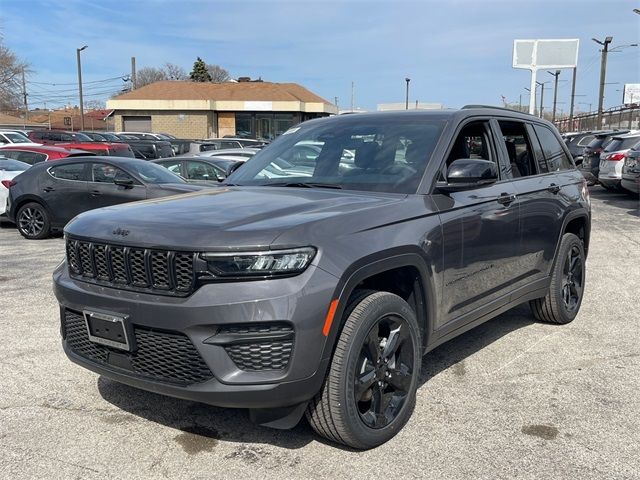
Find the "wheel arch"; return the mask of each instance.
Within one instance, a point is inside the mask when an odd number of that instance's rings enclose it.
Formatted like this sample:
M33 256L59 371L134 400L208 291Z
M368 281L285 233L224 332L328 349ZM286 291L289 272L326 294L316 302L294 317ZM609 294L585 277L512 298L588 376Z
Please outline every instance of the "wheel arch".
M12 211L14 223L17 222L17 218L19 210L27 203L36 203L42 206L46 211L49 216L52 226L55 220L53 213L47 204L41 198L36 196L32 194L25 194L17 199L12 207Z
M338 299L338 303L331 328L328 335L323 354L323 359L331 358L338 337L346 320L345 315L349 300L355 291L362 289L370 289L398 294L410 304L414 310L421 329L423 352L431 338L433 321L436 311L435 291L432 271L430 267L431 263L423 251L416 247L408 247L379 252L374 255L359 260L346 269L335 290L333 298ZM394 278L402 278L401 282L394 284ZM411 282L411 287L407 289L407 282Z

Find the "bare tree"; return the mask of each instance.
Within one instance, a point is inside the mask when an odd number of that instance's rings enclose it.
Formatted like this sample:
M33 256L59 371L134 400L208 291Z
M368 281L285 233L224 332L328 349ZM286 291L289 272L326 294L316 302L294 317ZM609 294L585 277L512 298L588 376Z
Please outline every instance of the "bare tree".
M182 67L178 65L171 63L165 63L165 64L163 69L168 80L184 80L189 79L186 70Z
M218 65L212 64L207 64L206 68L208 72L211 77L211 83L223 83L229 80L230 76L228 71Z
M22 103L22 70L27 68L27 64L19 59L3 42L2 36L0 36L0 110L6 110L18 108Z
M105 109L106 105L105 100L92 99L84 102L84 108L87 110L96 110Z
M162 69L154 67L143 67L136 72L136 87L138 88L155 82L164 80L168 80L167 73Z

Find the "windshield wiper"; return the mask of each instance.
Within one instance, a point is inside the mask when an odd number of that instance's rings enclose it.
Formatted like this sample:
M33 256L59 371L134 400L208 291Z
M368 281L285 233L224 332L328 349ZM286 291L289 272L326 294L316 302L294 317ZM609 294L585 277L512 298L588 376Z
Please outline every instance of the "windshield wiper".
M290 187L307 188L321 188L338 189L342 189L342 185L328 183L308 182L275 182L266 184L262 186Z

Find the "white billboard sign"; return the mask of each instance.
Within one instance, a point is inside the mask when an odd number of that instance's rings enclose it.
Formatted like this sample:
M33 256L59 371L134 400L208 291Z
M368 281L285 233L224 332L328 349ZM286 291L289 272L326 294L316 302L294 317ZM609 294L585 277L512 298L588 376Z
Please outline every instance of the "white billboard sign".
M634 84L625 84L623 92L623 105L629 105L640 104L640 84L636 83Z
M579 43L579 39L525 39L523 40L514 40L513 49L512 66L515 68L527 69L531 70L531 91L529 113L533 114L535 109L535 98L536 76L538 69L555 69L574 68L577 66Z

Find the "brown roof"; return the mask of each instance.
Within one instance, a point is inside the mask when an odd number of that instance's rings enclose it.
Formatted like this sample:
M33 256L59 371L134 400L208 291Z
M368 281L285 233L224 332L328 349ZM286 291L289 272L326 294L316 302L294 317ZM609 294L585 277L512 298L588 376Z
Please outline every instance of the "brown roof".
M0 112L0 125L15 126L20 126L25 124L24 119L22 118L6 114ZM37 125L39 122L30 118L26 120L26 125Z
M186 81L159 81L113 98L115 100L204 100L227 101L292 101L330 103L303 87L294 83L245 82L206 83Z

